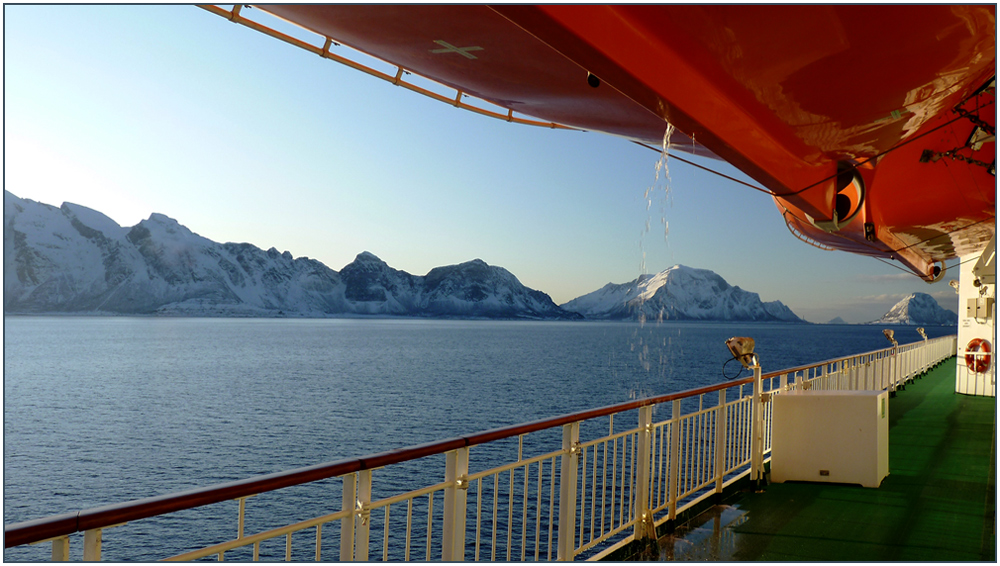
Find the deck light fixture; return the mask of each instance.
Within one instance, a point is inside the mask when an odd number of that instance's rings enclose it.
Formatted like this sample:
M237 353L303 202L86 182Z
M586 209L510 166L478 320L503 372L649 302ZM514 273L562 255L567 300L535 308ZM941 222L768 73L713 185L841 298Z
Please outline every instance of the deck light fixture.
M949 286L950 286L955 290L956 294L959 294L959 283L958 281L953 279L949 281Z
M755 344L753 339L748 337L733 337L724 342L735 359L737 359L745 368L750 369L758 365L758 356L753 352Z
M751 435L751 480L759 493L766 483L764 471L763 454L764 404L766 400L763 394L762 375L758 356L753 352L755 344L753 339L748 337L732 337L725 342L733 357L754 374Z
M888 340L892 343L894 347L899 346L897 342L894 338L894 331L890 329L883 329L883 333L887 340Z
M919 335L925 340L929 339L928 338L923 327L918 327L916 330Z

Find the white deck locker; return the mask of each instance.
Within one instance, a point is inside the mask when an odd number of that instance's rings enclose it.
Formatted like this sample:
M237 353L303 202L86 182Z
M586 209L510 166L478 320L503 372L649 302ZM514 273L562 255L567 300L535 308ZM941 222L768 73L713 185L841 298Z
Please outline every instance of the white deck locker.
M772 397L771 481L778 483L789 481L804 481L857 484L867 487L878 487L888 472L888 392L884 391L785 391Z

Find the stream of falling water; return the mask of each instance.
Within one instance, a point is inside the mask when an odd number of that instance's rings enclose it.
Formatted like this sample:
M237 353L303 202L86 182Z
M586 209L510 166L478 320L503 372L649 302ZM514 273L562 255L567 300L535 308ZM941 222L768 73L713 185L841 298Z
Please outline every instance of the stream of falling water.
M637 280L637 289L642 287L643 279L647 274L646 258L647 254L646 241L651 231L654 203L658 204L658 210L663 231L663 244L668 245L669 225L667 218L667 206L672 203L671 194L669 164L669 151L672 145L671 140L675 127L667 121L662 143L662 151L655 165L653 183L645 189L643 197L646 205L647 217L639 239L640 255L640 274ZM672 373L670 364L672 342L671 338L661 336L657 337L645 327L647 316L645 309L646 296L640 292L637 302L637 315L639 326L634 332L630 350L636 353L639 365L645 372L650 373L655 365L662 373ZM631 398L647 396L656 392L633 389L630 393ZM663 322L663 314L661 311L654 319L657 323Z
M662 150L654 169L654 182L646 188L643 197L646 203L647 218L639 241L641 255L640 266L640 276L646 274L646 250L644 242L651 230L652 210L654 200L662 194L662 198L659 202L660 221L663 227L664 243L668 243L669 225L666 214L667 204L671 201L670 186L669 161L669 151L672 147L671 138L675 128L671 123L667 122L662 144ZM644 322L644 316L640 313L640 322Z

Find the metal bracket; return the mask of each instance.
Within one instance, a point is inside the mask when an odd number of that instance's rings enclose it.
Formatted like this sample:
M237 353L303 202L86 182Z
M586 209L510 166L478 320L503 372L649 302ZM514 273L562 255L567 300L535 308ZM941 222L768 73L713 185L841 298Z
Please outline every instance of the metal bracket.
M362 525L368 525L370 514L370 507L368 502L363 502L359 500L356 500L356 513L360 516L362 521Z
M865 223L863 224L865 239L868 241L873 242L876 240L875 227L874 223Z
M656 539L656 529L653 514L649 512L645 512L641 516L638 521L641 526L639 529L639 534L635 537L638 539L645 539L647 538Z

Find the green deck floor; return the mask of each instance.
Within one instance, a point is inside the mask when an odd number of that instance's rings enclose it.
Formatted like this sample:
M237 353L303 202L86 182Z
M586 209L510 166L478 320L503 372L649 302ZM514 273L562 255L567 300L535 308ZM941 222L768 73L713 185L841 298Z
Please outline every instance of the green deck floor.
M769 484L762 493L746 493L730 506L719 506L660 542L660 559L798 561L996 561L995 399L954 394L955 358L943 363L890 399L889 474L878 489L847 485L814 483Z

